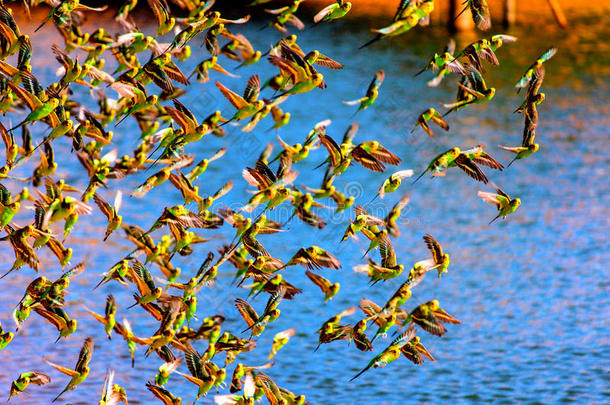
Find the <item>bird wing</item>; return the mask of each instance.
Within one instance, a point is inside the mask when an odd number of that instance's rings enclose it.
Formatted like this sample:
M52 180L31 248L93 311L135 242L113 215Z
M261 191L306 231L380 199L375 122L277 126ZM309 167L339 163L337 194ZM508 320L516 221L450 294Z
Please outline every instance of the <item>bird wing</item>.
M223 85L218 81L214 82L225 98L227 98L234 107L239 110L243 108L248 106L248 102L236 93L232 91Z
M319 287L322 292L326 294L330 289L332 285L332 283L328 280L322 276L319 275L308 270L306 270L305 274L315 285Z
M431 253L435 263L440 263L443 259L443 253L441 245L429 234L427 232L423 237L427 247Z
M249 303L241 299L236 299L235 304L240 314L246 323L249 327L253 326L259 318L259 316Z
M460 154L454 161L456 165L466 173L470 177L478 181L480 181L486 184L488 180L486 176L476 164L464 154Z
M249 78L243 97L247 102L252 102L257 99L260 92L260 80L258 75L254 74Z

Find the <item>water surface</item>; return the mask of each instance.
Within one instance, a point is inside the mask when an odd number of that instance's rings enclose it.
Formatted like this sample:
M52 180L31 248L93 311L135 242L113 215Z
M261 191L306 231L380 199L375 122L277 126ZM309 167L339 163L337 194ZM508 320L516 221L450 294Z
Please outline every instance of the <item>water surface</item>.
M279 385L306 396L313 403L557 403L562 402L605 403L609 401L608 280L608 151L609 103L608 25L592 17L568 32L519 27L507 32L520 38L517 43L504 45L498 52L500 68L489 67L485 78L498 92L493 101L449 115L450 131L430 138L420 130L409 133L419 112L455 98L455 80L451 78L435 89L426 87L427 75L412 77L433 53L441 50L448 35L441 28L424 28L358 52L357 47L369 38L368 26L336 23L299 34L299 44L307 51L315 48L346 65L342 71L323 70L329 88L290 98L281 107L292 114L291 122L278 133L289 143L302 141L315 122L332 119L328 133L338 140L353 119L361 124L355 142L377 139L404 160L398 168L422 171L433 156L454 146L465 148L483 143L498 160L507 163L513 156L496 148L498 144L515 145L521 143L522 117L511 112L522 100L512 87L526 67L551 44L561 51L548 64L543 90L548 99L540 105L537 138L541 151L501 172L485 171L490 179L523 203L508 220L486 225L496 213L475 195L486 187L452 169L445 178L424 178L370 206L380 216L406 192L413 198L400 221L402 235L393 241L400 262L407 267L429 255L420 237L427 232L435 236L451 256L451 268L443 279L428 276L404 307L408 310L431 299L438 299L445 309L463 322L440 339L420 331L423 342L438 361L415 366L402 358L386 368L369 371L353 383L347 381L392 339L380 339L372 353L363 353L341 341L326 345L314 353L319 325L329 317L366 297L383 304L405 277L370 287L365 276L354 273L352 267L362 262L363 240L338 243L352 213L333 216L332 211L318 210L330 223L320 232L294 219L281 236L263 236L259 239L274 256L286 260L301 247L316 244L334 253L343 262L342 270L322 270L324 277L341 282L341 292L325 306L320 291L309 282L300 266L287 269L284 276L304 291L293 301L283 301L281 318L268 326L255 351L238 356L245 365L265 364L274 333L295 326L299 332L276 357L276 366L267 372ZM135 369L130 368L129 352L121 338L106 339L103 328L84 311L83 305L102 313L107 293L117 297L119 319L128 316L137 335L149 336L158 326L141 308L126 309L134 292L112 282L92 292L101 274L132 248L118 231L103 245L104 217L98 212L82 218L65 244L75 249L73 264L87 260L87 272L73 280L67 298L67 312L80 321L77 333L55 345L56 330L34 315L1 355L0 386L7 388L20 372L30 369L48 372L54 380L44 389L30 388L31 396L13 400L24 403L48 403L68 381L45 364L41 357L72 367L85 336L97 338L90 376L77 390L63 396L66 403L91 404L101 388L106 368L112 368L133 405L152 403L144 383L153 378L160 361L143 357L144 348L138 349ZM202 158L227 145L229 152L196 182L202 195L211 193L231 178L236 186L218 205L238 206L249 196L240 173L275 136L268 118L249 134L232 127L225 138L207 137L186 150ZM219 313L227 318L223 328L237 334L245 326L231 302L248 293L231 286L233 267L222 267L215 288L206 288L199 294L199 318ZM122 213L125 223L149 227L165 206L178 204L181 197L169 182L149 193L145 199L125 198ZM381 176L356 166L334 183L366 204L393 167ZM181 100L200 118L219 108L228 113L233 110L211 82L205 85L195 84ZM9 328L11 312L35 274L26 267L2 280L0 319ZM53 78L56 67L48 46L59 40L50 26L34 36L34 72L46 86ZM227 225L220 232L200 231L214 240L197 248L192 256L174 258L187 280L208 252L229 241L234 232ZM55 175L80 188L86 187L85 171L68 152L68 140L60 140L55 148L60 167ZM354 109L340 102L361 97L377 69L387 71L376 105L352 117ZM326 156L321 148L293 167L301 173L296 183L318 188L323 172L314 169ZM240 92L248 75L258 72L263 80L275 72L269 64L263 62L237 71L243 78L235 80L212 72L212 78ZM257 49L265 49L281 37L274 30L258 31L259 21L234 30L245 34ZM116 128L114 142L121 155L135 148L138 132L133 118ZM186 401L193 400L197 388L174 374L167 387ZM148 174L138 174L110 184L128 195ZM44 275L53 280L61 273L55 260L43 250ZM207 55L193 43L193 57L181 66L187 74ZM5 243L0 251L0 258L8 270L12 252ZM456 38L459 48L478 37L471 34ZM279 209L269 215L283 221L291 212ZM266 305L263 295L251 302L259 312ZM45 128L37 125L33 129L40 139ZM236 64L223 59L222 65L232 69ZM195 342L196 349L205 350L204 342ZM21 174L30 174L33 167L23 167ZM200 403L212 403L212 393ZM344 321L357 322L359 314ZM79 89L81 100L87 91Z

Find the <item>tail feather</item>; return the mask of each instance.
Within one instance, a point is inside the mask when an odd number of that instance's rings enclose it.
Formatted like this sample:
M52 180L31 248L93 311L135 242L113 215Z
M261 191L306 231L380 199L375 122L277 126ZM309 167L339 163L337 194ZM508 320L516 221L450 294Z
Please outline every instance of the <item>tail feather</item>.
M358 48L361 49L362 49L382 39L383 35L381 34L379 34L372 39L363 45Z

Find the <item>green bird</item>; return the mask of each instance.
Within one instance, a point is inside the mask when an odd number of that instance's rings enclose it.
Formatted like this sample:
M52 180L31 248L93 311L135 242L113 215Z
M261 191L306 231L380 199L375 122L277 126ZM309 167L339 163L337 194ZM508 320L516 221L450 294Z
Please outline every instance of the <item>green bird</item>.
M261 324L255 325L257 320L260 318L257 312L253 309L251 305L245 301L241 299L236 299L235 304L240 314L248 326L251 327L251 336L254 337L258 336L262 333L265 328L266 324Z
M86 309L96 320L103 324L106 333L109 339L111 339L111 334L116 324L116 318L115 320L116 310L116 303L113 295L108 295L106 302L104 317L88 309Z
M41 386L47 384L51 381L50 377L45 374L36 372L23 372L18 378L18 379L13 381L10 390L10 395L7 401L8 403L12 397L24 392L30 383Z
M552 47L547 50L538 58L536 60L525 72L515 86L519 89L526 87L527 85L534 76L536 68L540 67L544 63L553 57L557 52L557 48Z
M174 17L170 17L170 13L171 11L166 1L164 0L148 0L148 3L152 10L156 18L158 23L157 32L157 36L159 36L169 32L174 26L176 21Z
M76 331L77 327L77 320L70 319L62 308L48 308L51 310L47 310L43 308L38 306L34 306L35 312L44 318L57 328L60 333L58 337L55 342L57 342L62 338L67 337L71 335Z
M470 9L473 21L478 29L485 31L489 30L491 26L491 20L487 0L465 0L466 7L458 14L458 16L462 14L466 9Z
M343 17L351 10L352 4L351 2L343 0L336 0L335 2L327 6L318 12L313 18L314 26L319 24L323 22L327 22L339 19Z
M0 351L4 349L13 339L14 337L14 333L10 332L6 332L2 329L2 325L0 323Z
M95 289L111 280L115 279L121 283L125 283L125 278L129 271L129 263L132 258L128 256L127 258L123 259L112 266L107 272L103 273L104 278L93 288Z
M354 105L359 104L358 111L363 110L367 108L373 104L377 98L379 93L379 89L385 77L385 73L383 69L377 71L374 78L370 84L366 92L365 96L359 99L351 101L343 101L344 104L349 105Z
M205 396L210 389L214 386L215 376L210 372L211 362L206 362L194 349L190 348L185 351L185 358L188 369L191 375L184 374L177 371L175 372L180 375L192 383L198 386L198 391L194 403L202 396Z
M164 388L154 384L147 382L146 385L147 389L152 392L155 397L161 400L164 404L169 405L182 405L182 399L179 397L175 397L171 392Z
M219 149L216 153L209 158L204 159L197 163L193 168L186 176L189 181L193 182L202 174L207 170L209 163L210 163L222 157L226 152L228 148L224 147Z
M532 144L513 147L498 145L502 149L514 153L515 157L511 160L507 166L508 168L515 161L525 158L531 155L539 150L539 144L535 143L530 143Z
M8 190L4 185L0 184L0 229L2 229L11 222L16 213L19 211L21 206L20 201L18 198L13 201L11 194Z
M480 181L487 182L485 176L480 180L477 178L478 174L475 168L476 164L483 165L496 170L502 171L505 167L497 161L485 151L485 145L478 145L467 150L461 151L461 156L454 163L470 176Z
M232 121L238 121L250 117L263 108L265 104L263 100L259 100L257 99L260 92L260 80L257 74L251 76L245 89L243 97L232 91L217 81L215 83L223 95L237 110L233 117L223 123L222 125Z
M152 95L147 97L146 97L144 101L138 103L134 103L123 111L121 118L117 120L116 125L117 126L127 118L132 115L143 112L149 109L155 109L159 99L157 95Z
M431 172L432 176L444 176L446 171L455 160L460 156L461 152L460 148L455 147L451 149L438 155L431 161L426 169L413 183L416 183L426 172Z
M460 57L465 56L476 69L483 72L482 59L487 61L493 66L499 66L499 62L495 52L499 48L505 43L511 43L517 41L517 37L504 34L497 34L488 39L484 38L471 43L455 56L453 60L447 62L446 67L452 72L460 74L465 74L466 70L456 59Z
M500 148L506 150L515 154L515 157L509 162L508 167L515 161L529 156L539 150L539 144L534 143L538 121L537 105L544 101L546 97L544 93L539 92L545 73L544 66L540 66L535 69L533 77L530 81L525 99L521 105L514 111L518 113L524 112L524 127L521 146L515 147L511 147L499 145Z
M423 363L425 357L431 360L431 361L435 361L434 357L433 357L421 342L419 337L415 336L404 345L401 349L401 353L410 361L417 365Z
M392 312L389 316L381 318L381 324L378 328L375 334L371 340L372 344L378 336L386 337L389 329L396 324L397 316L396 312Z
M452 112L463 108L469 105L485 102L491 100L495 95L495 88L488 88L480 72L473 65L466 65L465 70L465 74L462 79L462 83L458 83L459 88L457 102L450 104L443 104L444 107L450 109L443 115L445 116Z
M457 166L469 176L476 180L487 184L488 180L484 173L477 164L481 164L501 171L504 167L484 151L484 145L478 145L476 147L463 151L456 147L435 157L424 172L414 181L415 184L424 174L430 171L433 176L445 176L447 169L453 167Z
M425 243L432 256L432 261L428 267L429 269L436 268L438 271L439 278L443 273L447 272L450 262L450 258L449 254L443 252L443 250L439 242L430 235L431 234L426 233L423 237Z
M102 392L102 396L97 405L115 405L121 402L128 405L128 402L126 394L125 389L117 384L113 384L114 376L114 371L110 370L107 370L106 375L104 381Z
M396 360L400 357L402 347L406 345L415 335L415 329L411 327L405 331L399 336L391 342L389 346L371 360L364 369L349 380L352 381L371 368L376 368L383 367Z
M41 120L46 117L53 113L55 109L59 106L60 100L56 98L51 98L46 103L42 103L32 110L22 122L15 126L9 131L11 131L24 125Z
M496 206L499 212L497 216L491 220L489 224L493 223L496 220L501 217L506 218L506 216L516 211L516 210L520 205L522 201L518 198L513 199L507 194L498 188L495 193L486 192L482 191L478 191L477 195L485 202L492 205Z
M356 323L353 327L351 333L354 344L358 350L363 351L372 351L373 347L367 336L365 332L367 327L367 323L370 318L364 318Z
M274 96L274 99L288 95L304 93L312 90L316 87L323 89L327 87L324 81L324 76L315 69L312 64L321 64L338 70L344 66L329 58L324 56L317 51L313 51L305 55L303 51L299 48L286 42L280 43L280 50L276 52L272 52L268 59L271 64L279 68L282 81L278 88L285 91ZM293 85L286 90L288 82Z
M319 287L321 291L325 294L325 302L333 298L339 291L340 287L340 283L332 283L324 277L310 271L306 270L305 274L315 285Z
M412 311L409 314L403 325L407 325L412 322L416 324L429 333L440 337L444 336L447 331L443 323L460 324L461 322L443 310L437 300L433 300L418 306Z
M385 222L381 219L371 215L362 207L363 206L358 205L354 207L354 211L357 217L353 220L352 219L350 224L344 233L341 242L345 241L349 237L353 237L365 227L372 226L383 226Z
M280 309L278 307L283 298L286 293L286 288L284 284L280 284L276 289L274 293L270 296L263 312L259 317L259 318L255 320L253 324L248 326L243 332L245 332L255 327L260 325L264 325L275 320L279 317L280 313Z
M226 69L219 65L218 60L218 56L211 56L211 57L199 63L189 77L189 78L195 75L198 82L204 83L209 80L209 71L213 70L230 77L238 78L239 76L230 73Z
M334 269L341 269L341 264L337 258L325 250L315 245L307 248L301 248L288 262L285 267L293 265L300 264L310 270L320 270L322 267Z
M71 379L68 384L64 389L52 402L57 401L62 395L68 391L73 390L86 379L89 373L90 369L88 366L92 356L94 345L92 337L86 338L79 354L77 362L74 370L63 367L45 360L50 366L63 373L71 377Z
M449 126L442 116L438 111L433 108L430 108L425 111L419 115L416 123L411 132L412 133L416 130L418 126L421 126L424 131L431 137L434 135L428 123L430 121L446 131L449 131Z
M425 21L430 14L434 9L434 4L433 0L425 0L422 2L416 1L402 0L392 22L389 26L379 29L371 30L378 35L360 47L359 49L366 47L378 41L383 39L400 35L408 31L417 25L421 19Z
M392 208L388 214L384 219L386 229L391 236L396 237L400 236L400 230L398 227L397 221L400 217L403 209L409 204L410 200L410 196L406 193Z
M80 0L67 0L61 2L52 8L47 16L40 25L36 28L35 32L39 31L51 18L57 27L63 27L70 24L73 20L72 15L73 12L81 10L94 11L100 12L105 10L107 6L98 8L90 7L80 3Z
M305 27L304 23L294 14L297 12L299 5L305 0L293 0L291 4L287 6L276 9L265 9L265 12L275 16L273 20L267 25L276 29L283 34L289 34L285 24L289 24L302 31Z
M450 38L441 54L435 53L429 61L427 65L414 75L416 77L429 70L431 70L437 74L435 78L427 83L429 87L435 87L439 85L444 78L451 72L446 66L449 62L456 61L453 63L458 63L453 55L455 51L455 41Z
M145 182L138 186L131 195L138 197L142 197L155 187L160 185L170 178L170 173L174 170L179 169L192 163L193 158L192 156L181 159L174 163L162 169L145 180Z
M278 351L286 345L291 337L296 333L295 327L290 329L279 332L275 335L273 339L271 351L268 357L268 361L272 359L276 355Z
M156 287L156 286L149 270L140 262L136 259L133 259L132 264L129 268L129 273L132 281L136 286L141 296L136 303L129 308L139 304L144 304L152 302L158 299L163 292L161 287Z
M383 199L387 193L390 193L395 191L399 188L402 183L403 179L410 177L414 174L414 170L402 170L394 173L382 183L375 198L379 197Z
M15 140L13 133L8 131L3 124L0 123L0 134L5 145L6 151L6 166L10 168L15 164L15 161L20 150ZM30 155L32 151L26 150L26 148L24 144L24 151L25 155ZM21 131L28 131L27 126L23 126Z
M130 324L126 318L124 318L123 323L117 322L114 328L115 332L121 335L127 344L131 357L131 363L133 368L135 364L135 358L136 344L141 345L146 345L150 344L150 339L142 339L134 335Z
M177 358L173 360L163 364L159 367L158 372L155 377L155 383L159 386L164 386L168 382L170 374L176 370L182 362L182 358Z
M378 241L380 254L382 260L379 265L370 258L368 264L365 264L354 266L354 270L357 272L367 274L370 278L370 283L375 284L380 281L385 281L399 276L404 269L403 265L397 263L397 258L392 244L385 230L380 232Z
M540 89L545 76L545 69L543 65L542 65L535 68L533 75L528 84L528 89L524 101L517 108L513 113L521 113L525 111L527 116L528 110L528 106L531 104L538 105L545 100L546 96L545 93L541 93Z
M98 206L101 212L107 217L108 223L103 240L105 242L111 233L119 228L122 222L122 216L118 215L122 202L122 194L120 190L116 194L113 207L96 193L94 194L93 198L95 202Z

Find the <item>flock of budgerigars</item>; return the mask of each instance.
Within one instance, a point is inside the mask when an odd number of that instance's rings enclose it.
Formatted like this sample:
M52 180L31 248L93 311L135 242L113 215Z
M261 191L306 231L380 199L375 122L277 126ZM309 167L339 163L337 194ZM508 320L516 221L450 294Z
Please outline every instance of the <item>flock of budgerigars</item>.
M102 28L89 32L82 32L83 10L99 12L76 1L29 1L19 6L23 13L43 2L53 7L41 25L54 24L65 42L51 48L61 69L55 83L40 83L29 65L34 54L28 35L22 34L13 17L13 11L2 5L0 12L0 109L3 114L0 129L6 148L6 163L0 170L0 178L30 183L17 194L0 183L0 225L4 249L14 249L15 262L5 276L26 265L38 273L41 265L36 252L46 246L65 269L74 252L63 243L81 216L96 215L95 205L109 221L103 240L121 228L135 249L107 269L97 286L111 282L135 290L133 302L124 304L119 322L114 296L108 295L104 315L87 309L109 336L123 338L134 364L139 345L147 356L154 353L163 363L146 387L163 404L181 404L166 385L172 372L196 386L196 399L225 385L226 367L242 353L256 349L256 338L279 316L282 300L297 299L301 290L285 279L283 269L299 264L306 268L306 275L328 300L337 294L340 286L317 273L320 268L340 269L341 263L332 254L316 246L301 248L286 262L272 256L257 237L287 230L264 214L283 204L293 206L293 216L311 226L314 233L326 224L313 208L325 207L317 200L331 198L339 212L354 206L354 216L340 241L362 234L370 241L367 255L378 249L381 260L355 266L355 270L368 276L372 285L400 276L404 271L389 239L401 235L397 221L411 197L405 194L382 220L333 186L333 180L357 163L369 170L382 173L387 165L398 165L402 160L375 140L352 143L359 126L351 124L340 143L325 133L328 120L316 124L302 143L288 145L277 136L282 151L273 157L271 142L243 173L244 180L255 189L240 209L234 210L213 203L232 190L233 179L212 195L201 197L197 183L210 164L224 155L226 147L194 164L195 156L183 153L185 144L206 142L208 136L223 137L227 123L249 132L270 113L276 130L287 124L291 115L279 107L286 98L328 87L318 68L342 69L343 65L316 50L305 52L299 47L296 35L286 36L264 53L254 49L246 37L236 32L250 15L231 21L212 9L214 1L172 0L182 16L173 18L166 0L147 0L158 23L157 36L174 33L171 43L163 44L137 30L130 16L138 0L123 3L115 17L124 32L112 35ZM431 234L422 237L432 256L414 264L403 283L382 306L363 298L358 305L364 316L352 325L341 324L341 319L357 312L355 305L330 318L319 327L319 345L341 340L353 343L353 350L373 351L373 342L396 326L399 334L351 380L372 368L383 367L403 356L415 364L434 359L416 335L416 326L437 337L446 334L444 323L460 324L433 299L408 312L401 308L428 271L436 270L439 277L448 270L449 256ZM435 86L452 73L459 78L457 99L443 116L432 107L413 120L433 137L430 122L447 131L446 114L494 98L495 89L485 85L483 64L500 65L495 53L500 46L518 39L506 34L476 41L457 53L451 39L443 53L435 54L418 75L430 69L437 74L427 85ZM262 98L259 75L250 76L242 96L217 81L215 86L235 110L213 113L201 120L179 101L191 77L204 84L215 74L233 75L219 64L224 57L248 66L260 62L263 57L279 71L261 87L270 88L268 98ZM33 311L58 329L58 342L77 331L77 320L71 318L63 299L72 278L87 270L83 262L53 281L41 276L31 281L12 314L18 331ZM121 192L112 193L114 204L107 203L97 192L111 193L112 185L129 175L146 170L153 174L131 194L138 199L155 187L165 187L166 194L181 192L185 204L167 207L148 229L121 221ZM219 271L235 273L235 284L250 291L250 295L267 294L267 303L256 311L248 301L236 298L235 304L245 323L243 332L223 330L224 316L205 314L195 328L198 293L212 287ZM214 396L217 404L251 404L264 396L272 404L303 404L306 398L278 386L268 374L273 365L248 366L238 362L228 383L230 394ZM500 146L522 159L536 152L537 105L545 99L539 91L544 75L543 65L557 50L551 47L530 65L515 87L528 89L523 103L515 110L526 117L521 147ZM456 166L478 182L489 183L480 165L502 171L503 166L479 145L465 150L455 147L434 157L422 175L444 176L447 169ZM404 33L419 24L426 25L434 5L434 0L402 0L391 25L378 30L370 43ZM70 137L71 145L60 153L74 155L86 170L89 181L84 192L53 176L58 167L53 150L59 137ZM319 189L293 186L298 173L292 168L317 148L324 155L326 170ZM71 379L55 400L87 379L94 341L86 338L73 368L46 362ZM237 230L233 240L216 253L203 253L197 246L206 240L193 230L221 228L225 222ZM152 337L135 336L126 318L129 305L143 307L160 325ZM141 133L133 156L118 157L112 138L134 134L122 132L119 124L126 119L136 120ZM295 14L302 0L297 0L282 8L266 11L272 18L268 25L287 35L287 24L303 30L305 26ZM499 210L496 219L514 213L521 201L498 189L495 193L479 191L479 196ZM349 13L352 3L338 0L315 15L312 26L337 20ZM126 390L113 382L113 372L108 370L100 404L128 403ZM29 384L44 385L51 381L45 373L25 371L11 385L9 399L25 390ZM379 69L363 97L346 103L364 110L375 102L386 73ZM178 67L202 41L209 54L188 78ZM466 0L477 28L485 31L490 25L486 0ZM397 190L405 178L413 176L413 170L400 170L389 176L381 185L376 198ZM188 255L195 253L205 258L200 268L181 272L171 264L175 254ZM88 89L98 108L95 112L74 99L72 89L79 86ZM10 174L13 168L40 157L31 177L19 180ZM289 341L296 329L275 334L269 360ZM23 207L33 210L33 221L21 227L12 220ZM0 351L14 339L14 334L0 329ZM112 74L104 70L104 57L115 58L118 66ZM50 128L45 137L33 140L30 127ZM378 329L369 341L366 330L374 325ZM150 233L163 230L167 232L155 241ZM21 132L22 142L15 141L15 131ZM150 273L154 266L165 279ZM63 238L56 225L63 223ZM10 116L17 125L7 125Z

